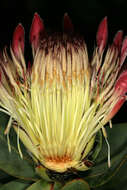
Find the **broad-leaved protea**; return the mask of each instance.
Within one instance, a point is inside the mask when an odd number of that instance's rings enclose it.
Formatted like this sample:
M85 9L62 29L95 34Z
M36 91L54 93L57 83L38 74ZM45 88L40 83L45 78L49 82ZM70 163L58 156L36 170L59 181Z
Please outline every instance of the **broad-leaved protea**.
M66 13L64 17L64 32L61 34L56 33L48 35L45 29L43 22L37 13L35 13L30 32L30 42L32 47L33 61L31 64L26 64L24 56L24 27L20 24L17 26L14 33L9 55L5 49L1 54L0 59L0 110L11 116L7 127L5 130L5 134L9 135L10 126L14 128L18 136L31 154L36 164L48 169L61 173L73 169L80 171L84 171L89 168L88 164L85 160L93 147L96 135L101 128L104 133L104 125L110 121L126 100L127 84L127 71L121 69L127 54L127 37L122 41L122 31L118 31L111 45L105 50L108 33L107 24L107 18L103 19L99 26L97 34L97 46L94 51L92 59L89 59L86 45L84 41L81 37L74 35L73 26L70 19ZM20 146L18 145L19 151L22 157Z

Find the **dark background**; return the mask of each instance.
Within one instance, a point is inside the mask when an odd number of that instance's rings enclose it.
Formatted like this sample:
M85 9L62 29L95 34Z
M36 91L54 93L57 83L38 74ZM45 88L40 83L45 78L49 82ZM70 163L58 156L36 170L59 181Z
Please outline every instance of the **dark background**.
M62 30L62 21L64 13L68 13L71 18L73 23L75 27L75 30L80 32L84 37L90 52L92 51L96 43L95 38L96 40L96 33L98 25L102 19L106 16L108 17L109 37L108 43L111 43L113 37L118 30L123 29L124 31L124 35L127 35L127 0L69 0L62 1L62 0L57 1L49 0L28 0L24 1L6 0L0 0L0 49L3 49L4 45L10 46L11 41L14 29L19 22L22 23L25 29L26 36L26 54L28 53L27 59L29 59L30 54L29 35L29 31L33 16L33 14L37 11L44 21L46 27L49 29L51 28L55 30ZM119 112L112 121L114 122L127 122L127 104L126 102Z

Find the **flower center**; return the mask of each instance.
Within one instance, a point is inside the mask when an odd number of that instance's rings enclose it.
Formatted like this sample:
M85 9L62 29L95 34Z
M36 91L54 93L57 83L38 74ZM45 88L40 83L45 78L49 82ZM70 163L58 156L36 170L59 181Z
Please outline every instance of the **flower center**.
M72 160L72 157L68 155L62 155L64 156L59 157L61 156L51 157L46 157L45 160L45 166L51 169L52 170L54 170L54 168L59 172L63 172L65 171L69 168L73 167L76 163L76 161Z

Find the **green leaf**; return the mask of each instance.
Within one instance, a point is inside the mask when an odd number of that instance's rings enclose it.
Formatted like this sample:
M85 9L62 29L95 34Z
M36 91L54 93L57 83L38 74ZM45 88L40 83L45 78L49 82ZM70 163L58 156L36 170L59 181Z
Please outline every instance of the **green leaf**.
M81 179L77 179L79 180L74 180L67 183L66 184L63 188L60 189L62 190L90 190L90 188L88 184L88 183Z
M57 182L55 182L53 188L53 190L61 190L62 186L62 184Z
M96 147L95 147L91 157L92 162L93 161L95 161L97 157L101 150L102 146L102 134L100 130L97 134L95 139Z
M51 182L52 181L48 176L46 172L46 169L42 166L38 167L35 168L37 169L35 169L37 174L43 179L46 181Z
M5 179L9 177L10 176L6 173L2 171L0 171L0 181L3 179Z
M38 181L30 186L31 187L29 187L25 190L51 190L52 184L47 182L43 180L40 180Z
M127 188L127 161L126 161L127 159L126 159L122 161L124 162L122 163L121 164L119 169L118 167L119 171L116 173L117 174L113 176L111 180L107 183L100 187L96 188L96 190L108 190L106 189L111 190L126 190Z
M108 168L107 159L107 146L103 138L103 142L102 149L99 155L97 161L96 159L95 167L94 167L90 170L82 175L83 176L84 174L84 179L89 183L90 187L94 188L105 184L106 183L114 177L119 172L121 167L125 168L124 167L124 166L127 160L127 124L116 124L118 125L113 125L113 128L111 129L108 127L106 128L108 136L108 140L111 148L111 166L112 167ZM125 174L127 176L126 172L124 170ZM125 178L127 180L126 176ZM115 184L115 181L114 182Z
M19 180L15 181L12 181L6 184L0 186L0 190L25 190L29 185L30 184L23 181L17 181Z
M0 160L0 169L1 169L6 172L10 175L14 176L18 178L32 180L36 180L36 176L35 171L33 167L25 158L23 159L21 159L17 151L13 146L12 149L11 153L9 153L8 148L8 147L5 140L3 139L1 135L0 136L0 149L1 153Z
M7 173L8 174L16 177L21 179L32 180L36 181L37 179L36 173L34 168L33 165L33 164L27 156L24 156L22 160L19 154L19 153L14 145L11 145L11 153L9 153L8 147L7 143L6 138L3 134L4 129L3 129L7 123L7 116L4 114L0 114L0 126L1 130L0 135L0 169Z
M5 130L7 126L9 119L9 117L5 114L1 112L0 113L0 134L3 138L4 139L6 140L6 144L7 142L7 137L4 133ZM15 129L11 128L10 131L9 135L10 141L11 146L15 147L16 150L17 148L17 135L14 130ZM30 163L33 164L33 160L32 159L29 155L26 148L20 140L20 144L21 150L23 154L23 156L25 156Z
M9 175L2 171L0 171L0 182L3 183L7 183L13 180L15 180L15 177Z

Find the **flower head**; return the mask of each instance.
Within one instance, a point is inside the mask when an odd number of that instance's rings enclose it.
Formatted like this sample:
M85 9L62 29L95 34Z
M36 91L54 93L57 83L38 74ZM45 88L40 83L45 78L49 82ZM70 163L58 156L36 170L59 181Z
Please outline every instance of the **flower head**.
M64 30L63 34L56 34L48 35L45 30L43 22L37 13L35 13L30 32L30 41L32 46L33 58L32 66L26 66L24 55L24 30L21 24L17 26L14 32L12 44L10 49L11 55L10 57L5 49L0 59L0 104L3 108L2 111L6 112L10 117L11 123L21 140L27 148L32 154L33 159L47 168L59 172L64 172L71 168L82 171L89 169L84 160L89 153L93 146L97 132L112 118L122 105L126 99L127 85L127 70L119 74L127 53L127 37L122 42L122 33L120 30L116 35L112 44L105 53L104 49L106 44L108 34L107 25L107 17L102 21L97 32L97 46L94 51L93 58L89 61L86 44L83 39L73 35L73 26L70 19L66 13L64 17ZM10 124L4 132L9 133ZM19 152L21 151L19 147Z

